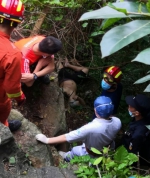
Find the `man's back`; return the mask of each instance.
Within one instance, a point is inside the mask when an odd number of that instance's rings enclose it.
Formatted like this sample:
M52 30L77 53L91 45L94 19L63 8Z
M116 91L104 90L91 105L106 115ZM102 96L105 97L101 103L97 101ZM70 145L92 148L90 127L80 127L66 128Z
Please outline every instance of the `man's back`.
M0 86L1 90L0 95L0 103L1 103L5 102L7 98L6 93L6 92L11 93L16 92L15 90L20 87L20 81L21 75L20 64L21 54L18 49L14 46L14 44L9 41L9 36L1 32L0 33ZM14 66L15 66L15 68L11 67ZM18 85L19 83L19 86L15 86ZM13 76L12 74L13 72ZM16 65L17 64L19 65Z
M67 141L71 142L76 141L83 141L88 149L92 149L90 148L93 147L99 150L101 150L104 146L108 146L115 138L118 131L120 130L121 126L121 120L116 117L112 117L110 120L102 119L95 118L93 121L76 130L77 131L73 131L67 134L66 135Z
M36 36L34 37L24 38L18 41L17 41L14 43L17 48L22 52L24 58L27 58L30 62L30 64L34 64L32 63L37 62L37 60L41 58L41 56L35 55L33 51L32 50L33 46L37 43L41 42L45 37L43 36Z

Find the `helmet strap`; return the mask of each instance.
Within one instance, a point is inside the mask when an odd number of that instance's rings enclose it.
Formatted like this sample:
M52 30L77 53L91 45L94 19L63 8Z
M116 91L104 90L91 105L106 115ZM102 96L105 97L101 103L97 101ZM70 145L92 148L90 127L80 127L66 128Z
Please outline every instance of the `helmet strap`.
M10 25L12 28L13 24L13 21L11 21Z
M3 20L5 19L1 18L0 19L0 23L3 23Z
M115 91L117 88L117 83L114 83L110 88L109 90L111 90Z

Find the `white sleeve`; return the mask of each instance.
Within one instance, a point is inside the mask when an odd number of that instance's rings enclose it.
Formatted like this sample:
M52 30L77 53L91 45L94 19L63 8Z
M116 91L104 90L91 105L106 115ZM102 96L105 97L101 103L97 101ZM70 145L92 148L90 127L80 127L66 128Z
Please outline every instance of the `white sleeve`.
M65 135L68 142L80 141L84 141L85 137L86 139L87 133L87 127L86 129L87 126L86 125L76 130L70 132L66 134Z

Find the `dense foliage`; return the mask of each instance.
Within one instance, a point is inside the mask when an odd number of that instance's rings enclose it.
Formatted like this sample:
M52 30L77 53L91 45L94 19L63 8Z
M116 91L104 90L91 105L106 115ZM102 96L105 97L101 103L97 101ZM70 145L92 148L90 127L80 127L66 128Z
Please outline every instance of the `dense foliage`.
M25 36L37 34L50 35L57 37L63 41L63 50L55 56L56 60L60 58L77 59L81 64L90 68L90 72L91 80L95 81L95 83L89 84L85 87L82 86L81 96L87 90L92 91L93 95L86 96L87 104L93 108L93 101L99 94L101 92L100 83L102 77L103 69L108 66L113 65L119 66L123 72L122 82L124 89L118 116L120 117L123 123L127 124L130 118L128 117L127 106L124 100L125 96L140 93L144 90L148 83L149 75L141 81L147 81L138 85L132 85L136 80L146 75L149 70L149 65L144 65L149 64L149 60L146 56L148 56L148 48L150 43L149 34L149 28L144 28L144 25L140 26L142 30L132 34L127 38L123 38L129 34L122 35L123 32L131 32L132 28L130 27L138 28L139 23L149 21L149 2L148 4L132 2L122 2L111 4L116 1L89 0L67 1L45 1L47 0L39 1L32 1L24 0L26 8L25 13L25 21L18 27L18 31ZM117 43L113 39L121 40L121 43L111 50L113 43ZM139 61L144 57L139 57L139 55L145 57L143 61L146 63L144 64ZM103 48L101 52L99 48L99 42ZM130 62L134 59L140 62ZM84 17L89 20L84 21ZM136 23L136 27L134 27L133 23ZM139 53L139 52L147 49L146 51ZM122 3L126 3L123 6ZM100 13L94 13L98 11ZM121 44L125 44L122 47ZM89 11L83 15L82 14Z
M98 10L97 10L83 14L80 20L96 19L100 18L101 19L105 19L101 27L103 29L105 29L111 26L115 23L123 19L124 18L128 20L124 20L120 23L105 33L105 34L102 39L100 45L101 46L102 58L103 58L110 55L114 53L133 42L137 40L150 34L150 29L149 31L150 23L150 19L149 21L150 13L150 1L149 1L145 4L144 4L136 2L124 2L112 3L114 4L109 3L104 7ZM147 48L139 53L133 61L135 61L150 65L149 55L150 51L150 48ZM135 82L135 84L137 84L145 82L149 80L150 80L150 75L148 75L144 77ZM148 85L145 90L146 92L150 92L150 85Z
M92 109L93 114L93 101L98 96L101 91L99 84L101 80L103 71L104 68L111 65L116 65L120 67L123 72L123 77L122 82L124 89L118 116L122 121L122 123L127 124L130 118L128 117L127 106L124 100L125 96L140 93L144 90L149 91L150 85L145 89L148 83L150 79L150 75L148 74L150 61L149 59L150 47L149 49L150 42L149 31L150 23L149 18L150 14L149 12L150 0L146 4L139 2L123 2L113 3L116 1L110 0L109 1L103 0L71 0L73 1L65 0L60 1L56 0L51 1L47 0L31 0L33 1L25 0L24 1L26 8L24 22L19 26L17 30L26 37L30 35L41 34L54 36L62 40L63 44L63 50L55 56L56 60L62 58L67 57L69 60L74 59L78 60L81 64L89 67L92 80L96 81L97 86L90 84L82 88L84 90L93 90L93 95L86 98ZM119 167L112 159L108 165L107 163L104 169L112 171L111 164L122 171L124 167L121 166L130 166L124 164ZM141 83L141 85L132 85L138 78L142 78L135 83ZM129 167L126 174L129 175ZM99 50L101 45L101 51ZM146 75L143 79L142 77ZM82 112L83 108L81 108Z

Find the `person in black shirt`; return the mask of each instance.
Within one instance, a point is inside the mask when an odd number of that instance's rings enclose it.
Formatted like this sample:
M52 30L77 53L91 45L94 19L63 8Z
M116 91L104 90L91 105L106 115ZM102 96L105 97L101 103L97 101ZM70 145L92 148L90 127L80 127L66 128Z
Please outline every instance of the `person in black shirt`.
M68 59L65 59L65 63L63 66L61 62L58 62L57 65L59 70L58 75L58 82L59 86L62 90L63 93L67 95L69 99L69 103L71 107L77 106L80 105L85 105L85 103L83 99L77 95L77 85L82 83L87 77L89 69L87 67L81 66L76 66L69 63Z

